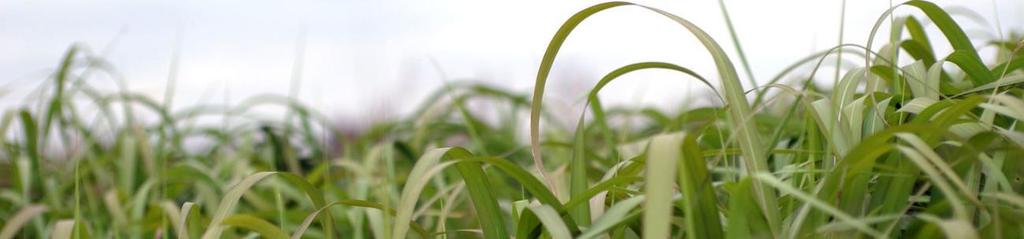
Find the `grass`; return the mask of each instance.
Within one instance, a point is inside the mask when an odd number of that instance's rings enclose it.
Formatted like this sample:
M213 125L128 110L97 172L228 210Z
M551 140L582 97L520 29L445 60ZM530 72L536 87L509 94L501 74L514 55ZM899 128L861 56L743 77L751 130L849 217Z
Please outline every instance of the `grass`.
M542 58L532 96L474 83L453 83L434 93L418 111L405 120L379 122L358 135L346 134L314 110L290 97L260 95L235 106L196 105L172 112L169 105L129 91L106 92L92 87L91 73L117 74L82 46L72 46L54 73L23 108L4 111L0 126L0 219L0 239L15 238L382 238L934 238L1016 238L1024 234L1024 128L1018 123L1024 119L1024 37L1014 34L998 39L978 39L966 34L952 15L928 1L909 1L881 14L865 45L844 43L796 62L762 85L744 89L735 66L720 44L687 19L656 8L622 2L600 3L572 15L556 32ZM589 112L580 115L576 127L561 127L557 121L568 116L545 110L543 93L559 49L574 29L590 16L623 7L638 7L677 23L700 42L717 71L702 74L668 62L642 62L621 67L600 78L586 95ZM697 80L714 92L719 103L708 106L681 105L674 111L603 107L598 92L629 72L656 69L678 72L683 81ZM289 113L281 120L250 113L260 107L285 107ZM749 82L755 82L730 21L730 34ZM821 78L818 70L830 58L838 64L835 77ZM518 113L529 112L529 135L520 135ZM887 43L873 41L883 23L892 26ZM893 9L912 9L924 15L893 16ZM488 111L465 106L471 101L489 104ZM935 44L949 44L952 52L936 52ZM209 116L231 123L203 124ZM481 116L495 111L502 117L492 121ZM981 52L994 50L993 59L983 60ZM926 35L927 28L936 28L942 35ZM832 89L816 83L832 79ZM729 20L725 4L720 1L722 14ZM644 123L622 124L625 119Z

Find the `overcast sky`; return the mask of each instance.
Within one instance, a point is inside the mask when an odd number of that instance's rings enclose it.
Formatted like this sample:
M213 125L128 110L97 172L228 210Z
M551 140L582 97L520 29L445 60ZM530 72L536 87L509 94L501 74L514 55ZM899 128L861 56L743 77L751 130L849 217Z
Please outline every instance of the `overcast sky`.
M177 73L178 83L174 104L179 106L205 102L239 101L249 96L264 93L287 95L300 40L304 43L300 98L329 115L338 118L393 117L405 112L446 81L469 79L499 85L525 93L531 90L541 55L554 32L572 14L599 1L550 1L528 0L492 2L451 0L347 1L211 1L174 0L163 1L0 1L0 85L9 93L0 99L5 107L21 101L22 93L39 85L56 66L66 48L78 41L109 60L128 81L131 89L162 100L175 51L179 52ZM642 61L667 61L690 67L707 76L715 76L707 54L680 26L638 8L621 8L601 13L584 23L569 39L559 57L549 84L574 98L606 72L626 64ZM725 1L757 79L764 81L792 62L811 53L834 46L838 40L840 0L759 1L753 0ZM611 104L636 103L668 106L697 91L680 82L678 75L662 72L647 72L628 77L646 80L616 83L604 96ZM936 1L940 6L969 9L984 18L984 24L956 15L968 33L987 40L998 36L996 15L1004 31L1024 29L1024 2L1017 0L944 1ZM717 1L710 0L680 1L639 1L689 19L707 31L736 58ZM845 42L864 44L873 22L891 3L886 0L855 1L847 3ZM915 9L905 8L899 14L920 14Z

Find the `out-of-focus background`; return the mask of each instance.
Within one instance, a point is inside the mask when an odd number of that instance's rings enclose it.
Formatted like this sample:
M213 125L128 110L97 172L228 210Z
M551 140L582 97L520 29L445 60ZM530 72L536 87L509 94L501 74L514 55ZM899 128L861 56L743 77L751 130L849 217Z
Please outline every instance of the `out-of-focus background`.
M540 59L550 38L568 16L600 1L546 1L528 0L495 2L448 0L417 1L210 1L176 0L164 1L0 1L0 89L0 107L17 106L52 73L70 44L82 43L94 54L108 59L126 81L129 89L163 100L169 78L175 78L174 105L183 106L213 102L237 102L254 95L266 93L293 95L332 117L349 122L366 122L400 117L415 108L426 95L446 82L467 81L485 82L529 94ZM601 13L584 23L569 39L556 62L548 92L571 106L603 74L622 65L642 61L667 61L690 67L707 76L715 76L706 52L688 33L670 21L638 8L623 8ZM725 1L757 81L763 82L796 60L838 44L842 0L809 0L775 1L736 0ZM640 72L627 77L639 79L618 82L601 96L610 104L676 105L688 97L708 101L707 93L669 72ZM968 33L980 39L994 39L1024 25L1024 0L937 1L939 5L949 8ZM696 1L639 1L685 17L706 30L731 53L734 61L740 66L717 0ZM843 42L864 44L875 21L890 5L900 1L847 1ZM915 9L902 8L896 14L919 14ZM946 44L936 43L941 53ZM886 35L875 39L884 43Z

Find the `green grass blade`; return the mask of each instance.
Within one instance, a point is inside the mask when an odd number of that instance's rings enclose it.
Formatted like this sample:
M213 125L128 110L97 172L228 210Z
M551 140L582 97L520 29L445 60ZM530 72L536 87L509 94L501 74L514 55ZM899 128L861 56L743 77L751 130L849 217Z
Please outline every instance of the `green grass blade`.
M618 176L620 177L615 177L602 182L595 185L584 192L578 197L570 200L565 203L565 208L569 208L577 204L586 203L590 201L593 197L601 193L609 190L614 187L621 187L626 186L632 183L642 181L643 178L634 176Z
M962 220L944 220L930 214L920 214L916 217L925 221L938 225L946 235L947 238L976 239L979 238L978 233L973 226L968 221Z
M717 206L717 200L712 183L712 179L707 169L707 164L697 143L697 136L693 134L688 134L679 142L670 142L676 145L681 145L681 154L679 160L679 187L682 194L683 209L685 216L686 233L687 237L692 239L715 238L724 238Z
M412 217L418 198L426 185L434 175L458 161L449 161L441 163L442 158L449 152L450 148L442 148L428 151L417 161L409 175L400 197L395 220L396 222L412 221ZM410 225L403 223L395 223L392 234L393 238L405 238Z
M29 171L25 172L17 171L21 174L28 174L26 175L19 175L18 181L22 188L25 198L33 198L43 193L42 186L43 183L40 168L41 159L39 144L40 138L36 121L27 110L22 110L19 115L22 122L24 137L25 135L25 153L27 151Z
M772 237L769 233L767 222L762 212L757 206L751 189L753 180L749 177L745 177L731 187L730 192L730 200L727 213L726 238L733 239L756 238L768 238Z
M724 96L729 107L729 119L740 145L743 155L745 169L748 174L769 171L766 159L767 150L760 140L756 126L752 121L752 113L735 69L725 52L708 34L692 23L682 18L659 9L638 5L672 20L684 27L697 38L708 51L713 59L722 82ZM545 84L558 51L573 29L584 20L594 14L611 8L634 4L623 2L609 2L592 6L576 13L563 24L549 43L541 62L534 88L533 101L531 107L531 146L534 162L538 167L542 165L539 136L539 119ZM775 208L777 203L773 192L764 188L759 184L754 184L755 194L759 205L767 216L770 227L773 232L778 232L779 225L781 220Z
M578 121L575 136L572 158L569 166L570 170L570 200L581 197L589 186L587 180L587 150L585 143L584 135L586 130L584 127L584 112ZM589 225L591 218L591 210L589 202L568 208L570 215L583 226ZM605 137L611 137L609 135Z
M597 219L593 225L581 234L578 238L583 239L596 238L615 226L618 225L631 218L633 214L632 211L645 201L645 196L639 195L619 202L608 209L602 216Z
M71 239L74 231L75 225L75 221L68 219L63 219L65 220L60 220L55 223L50 237L52 239Z
M47 207L42 205L30 205L20 209L10 217L6 219L0 232L0 239L12 239L21 228L33 218L47 211Z
M178 226L176 228L182 229L178 235L177 239L186 239L191 238L189 228L187 223L193 207L195 204L191 202L185 202L181 207L179 215L179 221L175 222Z
M387 213L391 215L397 215L396 211L392 208L386 208L378 203L361 200L341 200L328 204L321 208L309 214L297 228L291 238L301 238L312 223L312 222L330 208L336 206L340 205L353 207L377 209L382 211L387 209L391 209ZM429 238L431 234L425 229L414 221L410 221L408 226L422 238Z
M740 60L742 66L748 78L749 83L751 88L755 91L760 91L757 82L751 69L747 59L744 51L740 43L739 37L737 35L731 18L728 13L727 8L724 0L719 0L719 6L723 16L732 41Z
M645 184L644 191L646 199L643 209L643 238L669 238L671 230L671 224L674 189L674 182L676 178L677 162L681 159L680 145L685 134L679 133L673 134L656 136L651 141L646 164Z
M955 22L949 14L935 4L930 2L918 0L913 0L890 8L878 18L870 34L866 49L871 49L874 36L882 22L897 8L904 5L913 6L924 12L926 16L934 22L936 26L944 35L954 50L954 54L947 58L955 58L950 61L956 63L969 75L976 86L986 84L995 80L995 78L990 70L985 68L981 59L970 40L959 25ZM870 57L866 57L865 66L870 66ZM980 69L976 66L982 66Z
M478 157L473 159L489 164L515 180L517 182L522 185L525 190L533 196L537 198L542 204L549 205L559 211L564 211L564 208L558 205L562 205L555 195L550 191L534 176L519 166L502 158L490 157Z
M649 69L663 69L675 71L691 76L713 90L716 90L710 83L697 73L687 68L670 63L658 62L641 62L624 66L614 70L602 77L590 91L585 106L589 106L593 109L595 121L603 134L607 145L611 150L608 155L618 155L617 145L607 124L603 108L598 97L598 93L606 86L614 80L628 73L640 70ZM571 200L579 198L586 191L588 186L586 180L587 176L585 168L586 163L585 156L586 142L585 138L584 119L586 112L583 112L577 124L577 128L574 141L574 151L572 163L572 172L570 182ZM570 207L574 219L584 225L588 224L590 219L590 211L589 204L581 204L577 207Z
M271 239L286 239L288 238L287 234L277 227L263 219L256 216L245 214L237 214L239 215L234 215L224 218L221 224L229 226L244 228L259 233L261 237Z
M523 212L534 214L535 216L545 228L549 236L553 239L568 239L573 238L572 235L566 225L562 220L558 213L552 207L545 205L540 205L536 206L527 207L528 210Z
M755 176L759 178L764 182L772 186L777 188L781 191L793 196L801 200L805 203L809 205L825 212L833 216L836 220L840 220L865 234L875 237L881 237L882 233L872 228L866 223L847 214L841 210L830 205L818 199L811 195L799 190L767 173L756 174Z
M80 49L77 45L74 45L65 53L55 77L54 89L54 93L48 105L46 116L43 121L42 136L41 140L45 142L52 124L60 115L64 107L65 89L74 60Z
M323 207L325 204L322 194L314 187L307 182L300 176L294 174L282 172L260 172L248 176L232 187L223 197L211 219L209 227L202 237L204 239L219 238L224 228L221 224L228 216L244 193L257 183L270 176L279 175L294 186L298 186L301 190L305 192L312 202L314 207L319 208ZM321 221L324 225L326 231L330 232L333 223L331 217L328 216Z
M501 211L497 204L497 200L491 191L491 185L487 177L483 171L479 162L466 161L455 164L459 172L462 176L468 190L475 209L477 217L485 238L504 238L507 234L504 223L502 219ZM426 155L430 157L422 160L432 160L432 158L449 160L463 159L467 159L473 155L464 149L456 147L450 148L437 149ZM396 234L395 237L400 238L405 236ZM431 163L427 163L423 165L428 165Z

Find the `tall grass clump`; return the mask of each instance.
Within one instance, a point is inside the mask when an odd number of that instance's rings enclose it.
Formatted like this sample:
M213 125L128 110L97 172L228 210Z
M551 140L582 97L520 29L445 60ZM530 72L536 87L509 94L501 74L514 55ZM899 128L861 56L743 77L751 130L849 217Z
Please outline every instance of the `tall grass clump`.
M253 97L237 105L198 105L171 110L169 96L162 102L128 90L113 68L82 45L70 47L57 69L18 109L5 110L0 121L0 239L17 238L381 238L1019 238L1024 232L1024 125L1024 35L989 40L967 35L954 17L933 3L915 0L896 5L880 15L864 44L843 43L794 63L763 84L745 88L737 67L719 42L687 19L656 8L624 2L601 3L579 11L563 23L549 43L540 64L532 96L476 83L453 83L431 95L408 119L378 123L357 133L340 129L312 108L290 97L267 95ZM576 117L545 110L544 90L560 49L575 28L594 15L626 7L639 8L674 23L697 40L705 51L697 56L714 63L714 72L699 72L669 62L637 62L608 72L585 93L587 112ZM598 94L619 77L640 70L666 70L679 73L680 80L708 87L717 103L705 106L679 106L673 111L625 107L604 108ZM756 83L730 23L730 32L748 82ZM96 81L102 75L114 80L119 90L100 90ZM258 108L285 109L285 118L260 115ZM819 71L836 61L834 78ZM574 128L559 124L565 118L578 119ZM920 15L893 16L895 10L914 11ZM519 127L529 124L529 135L520 135ZM878 30L890 25L888 35ZM529 121L518 116L530 112Z

